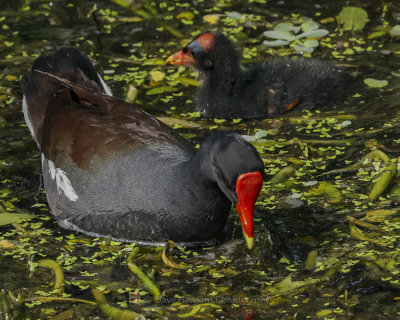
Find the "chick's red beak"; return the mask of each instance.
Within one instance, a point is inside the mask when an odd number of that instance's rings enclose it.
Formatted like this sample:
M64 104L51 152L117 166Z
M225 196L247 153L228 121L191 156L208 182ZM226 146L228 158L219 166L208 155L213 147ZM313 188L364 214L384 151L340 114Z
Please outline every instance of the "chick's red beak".
M250 173L245 173L239 176L236 183L236 192L238 200L236 207L241 222L243 234L248 248L252 249L254 245L253 218L253 212L256 200L261 190L263 181L263 175L259 172L248 172Z
M195 60L190 54L186 53L185 54L182 50L170 56L166 59L166 61L168 64L177 65L190 66L194 66L196 62Z

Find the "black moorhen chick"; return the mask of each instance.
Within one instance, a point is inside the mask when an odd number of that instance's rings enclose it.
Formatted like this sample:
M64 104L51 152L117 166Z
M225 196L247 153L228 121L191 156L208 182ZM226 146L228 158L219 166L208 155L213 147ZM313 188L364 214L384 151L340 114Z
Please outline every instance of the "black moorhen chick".
M49 205L61 226L93 236L105 236L120 240L137 241L141 243L163 242L169 239L185 243L206 241L215 238L226 223L232 203L236 204L247 246L253 248L253 208L263 182L264 170L263 162L254 147L237 134L229 132L221 132L210 135L196 152L192 146L171 128L135 106L106 94L109 90L97 73L88 58L76 49L61 49L52 55L40 57L33 64L32 70L22 78L22 85L24 96L23 107L27 124L42 153L42 167L44 184Z
M206 117L231 118L240 118L244 119L273 117L294 109L299 110L328 105L343 98L347 82L347 74L330 62L318 60L304 59L291 60L286 58L273 60L257 65L246 71L241 70L237 54L232 43L226 36L219 32L204 32L182 50L168 57L167 63L190 66L199 71L204 80L198 91L197 100L197 109Z

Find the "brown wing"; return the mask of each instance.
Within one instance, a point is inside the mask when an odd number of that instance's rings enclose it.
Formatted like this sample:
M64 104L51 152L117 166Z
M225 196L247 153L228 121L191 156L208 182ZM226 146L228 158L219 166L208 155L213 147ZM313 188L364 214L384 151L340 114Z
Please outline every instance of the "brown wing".
M136 149L161 144L172 144L193 153L193 147L171 128L144 111L128 103L61 78L38 70L60 84L55 89L54 94L50 100L46 111L41 138L39 142L46 157L55 162L56 166L61 164L68 155L79 167L88 170L94 157L111 157L115 155L130 153Z

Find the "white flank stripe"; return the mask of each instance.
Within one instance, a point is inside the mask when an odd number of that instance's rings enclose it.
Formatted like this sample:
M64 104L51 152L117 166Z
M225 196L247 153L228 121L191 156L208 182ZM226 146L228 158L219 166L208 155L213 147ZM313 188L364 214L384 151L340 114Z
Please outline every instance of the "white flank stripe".
M72 201L76 201L79 198L69 179L66 175L65 171L59 168L56 168L54 164L51 160L47 160L42 153L42 161L48 161L49 174L52 180L56 180L57 190L60 195L62 191L66 197Z
M31 134L34 140L37 142L37 140L34 134L34 129L29 117L28 112L28 107L27 103L26 98L27 97L23 96L22 108L23 108L24 117L26 124L27 124Z
M112 92L108 85L105 82L99 74L98 75L98 76L100 80L102 86L104 90L107 95L112 96Z

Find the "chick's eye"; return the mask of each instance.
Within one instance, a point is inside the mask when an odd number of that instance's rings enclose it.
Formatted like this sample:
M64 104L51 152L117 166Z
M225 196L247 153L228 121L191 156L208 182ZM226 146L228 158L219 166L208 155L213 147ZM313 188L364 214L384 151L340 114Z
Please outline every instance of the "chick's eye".
M195 58L199 55L198 54L197 50L194 49L187 46L183 49L182 50L182 51L184 54L192 56L194 58Z
M196 50L189 50L189 53L192 57L196 58L197 56L198 55Z

